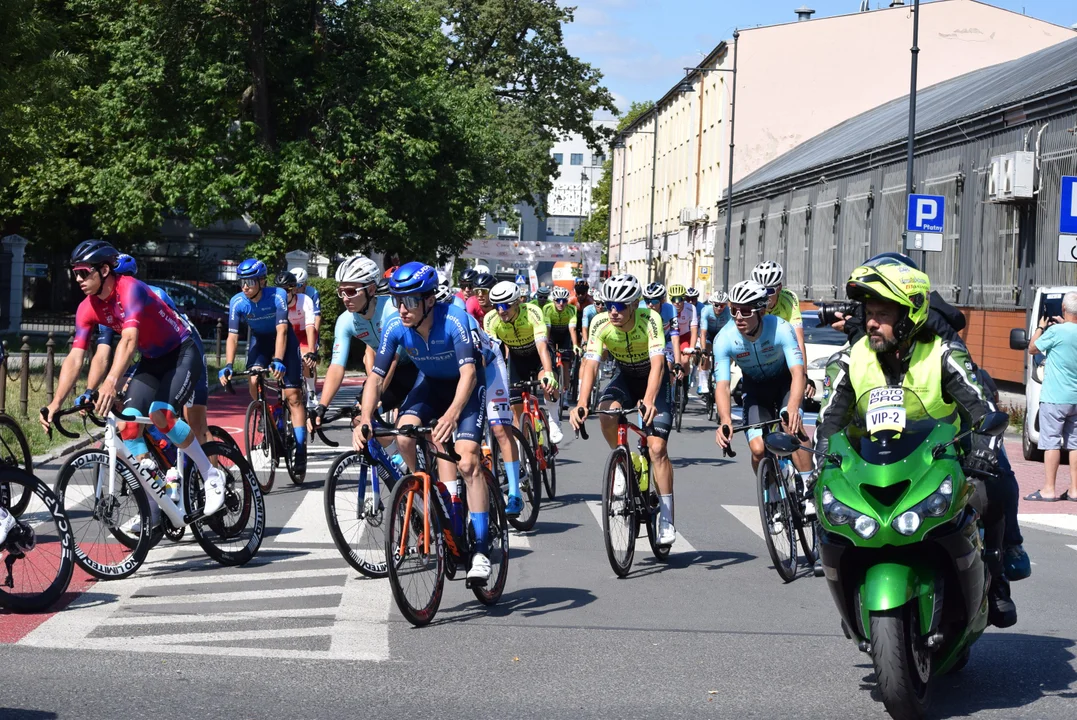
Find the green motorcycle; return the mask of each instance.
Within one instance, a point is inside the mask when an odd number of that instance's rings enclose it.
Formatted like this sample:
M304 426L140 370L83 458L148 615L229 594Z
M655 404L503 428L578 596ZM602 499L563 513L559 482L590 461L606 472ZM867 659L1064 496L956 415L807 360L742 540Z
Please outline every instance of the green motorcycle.
M832 436L814 492L821 527L820 544L822 567L847 637L871 655L884 704L891 716L900 720L923 717L929 702L932 676L962 669L967 662L971 647L987 626L991 578L979 524L987 498L980 482L964 476L957 444L972 431L958 435L953 425L931 418L913 390L899 387L881 387L863 394L844 429ZM975 432L996 436L1005 431L1009 416L994 411L983 418ZM795 438L781 432L766 436L768 449L785 456L801 447Z

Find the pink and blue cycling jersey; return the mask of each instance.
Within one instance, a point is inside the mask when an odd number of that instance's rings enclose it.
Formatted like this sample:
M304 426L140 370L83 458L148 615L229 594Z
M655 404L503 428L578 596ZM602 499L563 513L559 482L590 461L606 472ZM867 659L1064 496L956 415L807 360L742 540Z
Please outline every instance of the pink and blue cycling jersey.
M98 325L102 325L121 335L124 329L133 327L138 329L138 350L145 358L158 358L174 350L192 335L180 316L152 292L147 285L131 276L117 276L113 292L104 301L95 296L87 296L80 304L76 313L73 348L85 349L89 346L91 334Z

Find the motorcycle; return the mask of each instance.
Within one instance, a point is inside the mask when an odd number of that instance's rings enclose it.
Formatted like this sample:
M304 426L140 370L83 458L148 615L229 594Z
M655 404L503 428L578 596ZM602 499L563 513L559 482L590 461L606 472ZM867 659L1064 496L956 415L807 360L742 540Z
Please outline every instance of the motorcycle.
M879 387L862 394L843 429L831 437L814 493L821 529L819 540L823 573L841 618L843 633L872 658L878 684L887 712L897 720L920 719L928 708L932 677L960 670L968 661L971 648L988 624L988 598L992 574L1000 559L986 554L980 525L987 498L980 480L966 476L960 462L959 443L973 431L958 434L954 425L932 418L915 392L903 387ZM983 417L974 431L996 437L1005 431L1009 415L993 411ZM802 447L793 436L773 432L764 442L777 455L788 455Z

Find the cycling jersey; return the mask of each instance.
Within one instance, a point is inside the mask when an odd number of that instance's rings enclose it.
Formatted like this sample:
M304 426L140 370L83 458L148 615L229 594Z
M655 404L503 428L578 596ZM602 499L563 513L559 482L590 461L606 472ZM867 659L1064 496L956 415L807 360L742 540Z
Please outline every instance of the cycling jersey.
M664 332L666 347L668 348L672 346L672 336L680 336L680 332L676 311L672 304L668 302L663 302L660 307L660 317ZM650 309L645 301L641 300L639 305L640 309Z
M632 328L626 332L612 324L608 312L598 313L592 321L585 356L588 360L600 361L605 347L624 373L638 377L648 375L650 371L650 359L655 356L664 354L664 344L662 328L658 317L653 311L637 307Z
M331 365L345 366L349 356L352 338L357 339L372 349L377 350L383 335L383 331L390 318L399 316L389 296L382 296L375 299L375 307L372 317L369 321L359 313L345 312L338 316L334 330L334 341L331 359ZM411 363L402 346L397 351L401 363Z
M730 381L730 361L736 362L741 369L746 382L761 383L784 376L796 365L804 366L804 362L792 326L774 315L767 315L762 318L763 327L757 339L753 341L747 338L739 331L734 323L728 323L718 334L714 343L713 353L717 381Z
M74 336L72 346L79 349L87 349L92 330L98 325L103 325L118 333L129 327L138 328L138 350L145 358L158 358L174 350L191 336L191 332L175 311L170 308L142 282L130 276L117 276L113 292L103 301L95 295L86 297L80 304L76 312Z
M298 292L288 308L288 318L292 329L301 346L307 346L307 339L306 328L314 326L314 317L313 302L309 296Z
M512 353L524 355L537 354L537 341L547 341L547 335L545 322L541 312L533 306L521 303L514 319L510 322L503 321L496 310L489 312L484 319L484 330L492 337L504 342Z
M791 291L783 288L779 296L778 301L773 310L769 311L769 314L783 319L795 328L803 328L802 316L797 295Z
M582 328L589 328L591 323L598 312L596 304L590 304L583 310L582 321Z
M727 306L720 315L716 315L714 306L708 304L704 307L700 317L700 332L705 334L708 342L713 343L715 337L718 333L731 319L731 314Z
M694 304L686 301L683 305L682 309L677 315L677 322L679 331L687 338L690 336L690 330L694 327L698 328L699 324L698 318Z
M476 363L476 344L471 335L466 313L451 305L436 304L431 311L432 323L427 342L416 329L405 327L398 314L391 317L384 328L375 360L373 371L381 377L385 377L398 350L402 348L425 377L439 379L453 379L453 386L460 375L459 367Z
M234 295L230 301L228 331L232 334L238 334L241 320L245 319L252 335L260 335L264 336L275 335L277 326L289 324L286 292L283 288L267 287L263 288L257 301L250 300L241 292Z
M303 294L310 298L313 306L313 313L315 317L320 316L320 295L317 289L308 284L304 286Z
M562 311L558 311L555 303L551 302L542 308L543 318L548 329L567 330L571 324L575 323L577 312L577 308L567 303Z
M488 311L483 310L477 296L472 296L465 301L465 307L467 312L481 324L483 321L485 316Z
M177 314L194 337L198 335L197 331L186 315L179 311L174 302L164 289L157 286L147 285L147 287L171 309ZM111 344L115 334L112 329L104 325L98 325L98 344Z

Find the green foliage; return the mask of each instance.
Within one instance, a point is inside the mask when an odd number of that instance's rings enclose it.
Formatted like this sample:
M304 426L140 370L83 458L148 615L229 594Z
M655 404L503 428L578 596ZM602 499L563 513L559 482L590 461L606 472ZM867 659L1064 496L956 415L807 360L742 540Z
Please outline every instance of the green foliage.
M320 298L322 323L319 338L319 349L323 360L331 355L334 338L334 331L337 318L344 310L343 304L337 294L337 282L332 278L308 277L308 284L312 286L318 291Z

